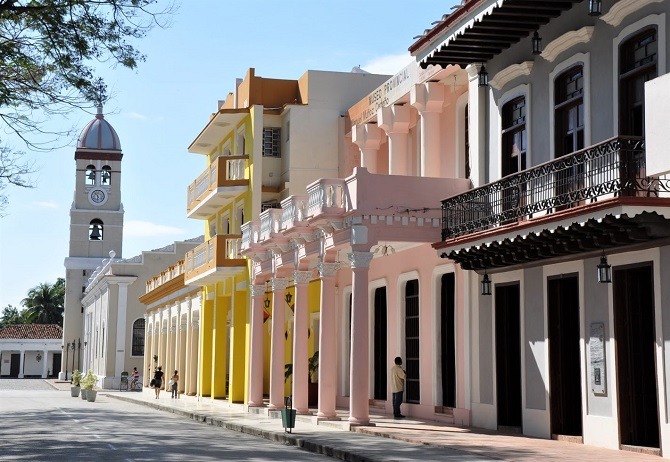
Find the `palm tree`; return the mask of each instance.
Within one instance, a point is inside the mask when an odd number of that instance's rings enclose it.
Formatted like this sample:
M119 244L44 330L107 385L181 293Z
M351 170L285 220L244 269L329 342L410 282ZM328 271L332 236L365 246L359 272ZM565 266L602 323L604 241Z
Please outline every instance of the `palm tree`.
M63 321L65 280L62 278L58 278L56 284L42 283L30 290L27 297L20 302L26 309L25 316L28 322L42 324L57 324L62 326Z
M10 304L4 308L0 317L0 328L7 326L11 324L22 324L26 323L25 315L25 311L18 311L20 310Z

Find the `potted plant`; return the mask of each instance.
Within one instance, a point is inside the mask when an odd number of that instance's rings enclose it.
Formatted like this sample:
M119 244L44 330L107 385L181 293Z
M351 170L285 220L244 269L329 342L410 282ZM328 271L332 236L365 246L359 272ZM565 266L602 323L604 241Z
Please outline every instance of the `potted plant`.
M85 376L81 380L82 390L82 394L85 390L87 401L94 402L97 395L97 391L93 389L97 380L97 377L90 369Z
M82 376L82 374L79 370L75 370L72 375L72 379L71 394L72 397L78 397L80 392L80 384Z

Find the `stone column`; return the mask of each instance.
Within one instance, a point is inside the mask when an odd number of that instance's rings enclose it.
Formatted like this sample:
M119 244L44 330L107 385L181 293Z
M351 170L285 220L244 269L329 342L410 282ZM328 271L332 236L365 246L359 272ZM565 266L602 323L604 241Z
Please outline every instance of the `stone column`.
M273 278L271 281L273 293L272 326L271 343L270 378L270 398L269 409L280 409L284 407L284 381L285 359L285 324L284 303L285 291L289 281L285 278Z
M352 285L352 326L350 360L350 415L349 420L350 424L363 425L369 423L369 334L368 279L369 265L374 253L362 251L354 251L348 255L353 272Z
M416 85L411 88L410 97L411 104L418 110L420 117L421 145L421 170L420 175L423 177L442 177L441 169L440 120L445 94L445 88L443 84L438 82L427 82L425 83Z
M488 165L487 142L487 121L488 97L490 90L490 86L479 86L478 82L481 64L471 64L466 69L468 73L469 83L468 89L469 109L469 132L471 179L475 188L488 183L488 178L487 169Z
M365 168L371 173L378 173L377 162L377 156L382 138L382 130L375 124L365 124L352 127L352 141L361 149L361 167Z
M184 346L185 360L183 376L184 388L184 393L187 395L190 387L191 377L190 379L192 365L191 360L192 319L192 310L191 299L187 298L185 302L187 307L186 316L186 328L184 338L185 343Z
M24 362L25 350L21 349L20 352L20 358L19 369L18 378L24 378Z
M312 277L313 271L294 271L295 289L295 303L294 318L293 341L293 379L292 386L293 406L299 414L309 414L308 399L308 386L309 380L308 355L308 285Z
M408 138L411 108L408 106L395 105L393 106L380 108L377 112L378 116L378 124L387 134L389 138L389 175L408 175Z
M42 378L47 378L48 376L48 350L43 350L42 353L43 361L43 365Z
M248 406L263 406L263 365L264 361L263 338L263 319L264 297L266 288L265 285L251 285L251 298L250 343L249 385Z
M186 367L186 339L188 328L188 301L183 301L180 305L179 312L178 325L177 360L177 368L179 372L180 379L178 385L178 393L185 393Z
M149 322L151 315L144 314L145 326L145 340L144 351L143 364L142 368L139 372L141 377L142 382L145 386L147 383L146 377L148 376L147 372L151 364L152 350L152 333Z
M337 383L336 364L337 364L335 331L336 321L335 278L340 263L319 263L318 268L321 280L319 347L319 366L318 418L331 419L336 417L336 401Z
M199 316L192 316L191 327L190 357L190 362L191 366L189 372L189 387L187 393L191 396L195 395L197 390L198 362L199 328Z

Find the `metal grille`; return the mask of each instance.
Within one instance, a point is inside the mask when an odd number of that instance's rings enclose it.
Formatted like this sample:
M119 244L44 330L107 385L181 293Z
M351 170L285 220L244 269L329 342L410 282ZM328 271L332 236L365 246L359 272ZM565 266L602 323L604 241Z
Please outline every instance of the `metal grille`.
M145 319L137 319L133 324L132 349L132 356L140 356L144 355L145 326Z
M405 336L406 370L406 403L420 404L420 385L419 334L419 287L418 280L412 280L407 282L405 290Z
M280 150L281 142L281 128L263 128L263 157L281 157L281 148Z

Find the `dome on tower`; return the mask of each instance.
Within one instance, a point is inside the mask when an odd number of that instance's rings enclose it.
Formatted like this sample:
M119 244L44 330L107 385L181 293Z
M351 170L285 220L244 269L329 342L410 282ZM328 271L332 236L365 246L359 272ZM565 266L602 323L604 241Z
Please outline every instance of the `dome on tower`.
M121 151L121 147L119 138L116 132L112 126L104 117L102 110L102 106L98 106L97 114L93 120L87 124L79 136L77 144L77 149L111 150Z

